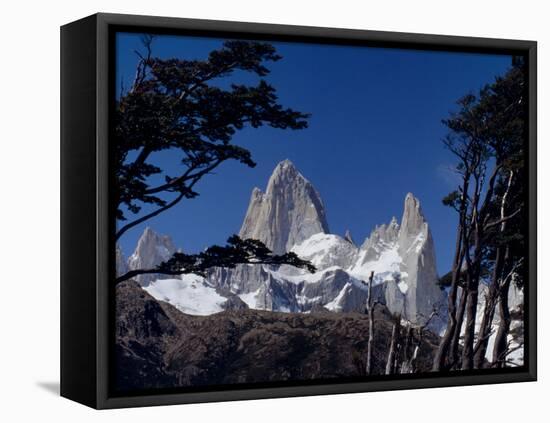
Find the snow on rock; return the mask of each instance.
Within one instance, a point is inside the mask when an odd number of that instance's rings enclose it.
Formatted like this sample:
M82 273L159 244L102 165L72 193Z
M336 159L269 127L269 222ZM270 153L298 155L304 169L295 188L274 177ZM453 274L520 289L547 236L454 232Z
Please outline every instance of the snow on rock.
M401 281L397 283L399 289L401 293L405 295L406 294L408 289L408 285L405 282Z
M374 283L381 283L389 280L393 280L401 274L401 269L402 259L398 252L398 245L392 245L388 247L380 250L377 259L373 259L369 261L362 260L366 253L364 250L360 253L358 262L349 269L348 270L351 275L359 279L368 280L372 272L374 272Z
M239 297L242 300L246 303L248 307L252 309L256 309L260 308L259 306L258 297L260 294L260 289L256 290L256 291L243 294L240 294Z
M318 270L322 270L332 266L337 266L343 268L349 267L353 262L359 250L348 241L337 235L321 233L317 233L300 243L294 246L291 251L295 253L303 259L309 260Z
M181 279L158 279L153 281L144 288L148 293L158 300L167 302L177 308L184 313L194 315L209 315L223 311L223 305L228 299L217 293L215 288L208 285L204 279L197 275L189 274L187 275L182 275Z
M331 311L342 311L342 307L341 303L346 294L348 293L351 288L352 284L346 283L342 289L335 298L324 306L327 309Z

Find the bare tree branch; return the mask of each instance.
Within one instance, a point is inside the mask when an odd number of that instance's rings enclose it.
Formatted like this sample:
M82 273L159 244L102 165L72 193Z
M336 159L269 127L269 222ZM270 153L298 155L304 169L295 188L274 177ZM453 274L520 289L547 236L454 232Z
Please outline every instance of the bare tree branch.
M178 196L170 202L163 206L150 213L143 216L123 226L117 231L116 236L117 241L125 232L134 227L150 219L171 208L177 204L191 192L194 185L205 175L217 167L221 162L221 160L219 160L207 168L203 171L196 174L192 183L187 186L181 188Z

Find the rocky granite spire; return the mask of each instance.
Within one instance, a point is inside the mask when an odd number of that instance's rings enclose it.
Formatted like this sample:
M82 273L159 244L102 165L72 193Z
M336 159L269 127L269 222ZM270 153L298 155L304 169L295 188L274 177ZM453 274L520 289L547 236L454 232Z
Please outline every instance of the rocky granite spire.
M351 233L349 229L347 229L343 238L351 244L355 246L356 245L354 241Z
M404 203L404 209L399 234L399 243L404 253L409 248L419 234L425 232L427 229L427 225L421 209L419 200L414 197L412 193L407 193Z
M141 269L149 269L153 268L162 262L170 258L176 251L173 241L168 235L160 235L155 232L151 228L147 227L144 231L139 240L136 248L133 254L128 258L128 267L130 270ZM150 275L140 275L135 278L141 285L145 286L155 279L169 278L167 276L159 275Z
M258 239L263 242L274 252L278 254L287 252L295 245L300 243L316 233L328 233L328 226L322 201L319 194L308 180L299 173L291 161L285 160L277 165L270 178L264 194L257 187L253 190L247 212L239 235L244 238Z
M422 320L430 315L435 306L441 306L443 301L443 294L437 283L437 274L434 243L431 232L422 212L419 200L409 192L405 199L403 216L398 238L398 250L403 262L403 267L407 269L408 276L406 281L408 288L406 292L406 316L410 321Z
M396 243L399 233L399 225L395 217L393 217L389 224L377 225L372 231L370 235L363 243L361 247L362 254L360 254L359 265L363 264L370 261L377 260L382 252Z

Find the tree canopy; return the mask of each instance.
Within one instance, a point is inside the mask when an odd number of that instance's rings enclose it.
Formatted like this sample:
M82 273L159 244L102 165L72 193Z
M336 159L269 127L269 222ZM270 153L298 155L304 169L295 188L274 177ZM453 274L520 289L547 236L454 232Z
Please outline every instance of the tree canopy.
M450 273L442 278L442 284L449 286L449 323L434 360L434 370L457 367L461 361L462 370L483 366L494 313L497 303L501 309L501 325L505 324L508 311L507 297L511 280L521 287L523 278L524 242L527 218L525 182L525 150L527 105L526 98L525 64L523 58L517 56L508 72L483 88L478 95L468 94L458 100L458 111L443 121L450 131L443 144L457 157L456 170L461 179L460 186L443 199L443 204L456 210L458 214L457 237L453 267ZM480 284L488 284L489 290L477 339L475 332L477 303ZM458 359L458 345L464 318L465 324L462 346L462 359ZM506 347L497 336L495 351L499 354L505 354ZM505 340L509 329L509 319L508 326L503 328L500 338ZM462 288L460 302L457 297L458 287Z

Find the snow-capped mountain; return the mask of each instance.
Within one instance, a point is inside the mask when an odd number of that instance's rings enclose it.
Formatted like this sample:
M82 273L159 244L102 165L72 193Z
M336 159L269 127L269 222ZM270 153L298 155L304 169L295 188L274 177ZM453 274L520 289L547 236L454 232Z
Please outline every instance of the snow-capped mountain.
M428 225L422 213L419 201L410 193L405 198L403 215L400 225L395 217L387 224L376 227L360 247L356 246L349 232L343 237L329 233L321 198L310 182L302 176L290 161L286 160L276 167L268 183L265 195L255 187L240 237L256 237L279 252L292 251L302 258L310 260L318 270L313 274L288 266L281 266L277 269L267 266L239 266L235 269L214 269L209 276L209 282L235 293L251 308L298 312L307 312L320 305L332 311L363 311L367 294L367 280L374 271L375 294L390 310L413 322L421 321L430 315L433 309L445 306L445 293L438 287L433 240Z
M205 279L190 274L178 279L154 280L158 277L139 278L139 282L157 299L169 302L188 314L210 314L226 308L240 308L246 304L249 308L288 312L308 312L319 307L338 312L364 311L367 294L367 281L371 272L375 273L373 291L378 301L385 303L391 312L400 313L405 319L415 322L423 321L434 308L445 304L445 293L438 287L433 241L429 227L422 213L419 201L411 194L406 195L401 223L394 217L389 223L375 228L361 246L356 245L348 231L344 237L329 233L325 210L320 196L313 186L288 159L278 164L269 180L265 193L257 188L253 190L245 218L239 235L243 238L259 239L276 253L292 251L302 258L310 260L318 269L314 274L289 266L240 265L233 269L217 268L211 270ZM173 253L175 248L169 237L156 235L151 229L146 229L128 263L130 269L154 266Z

